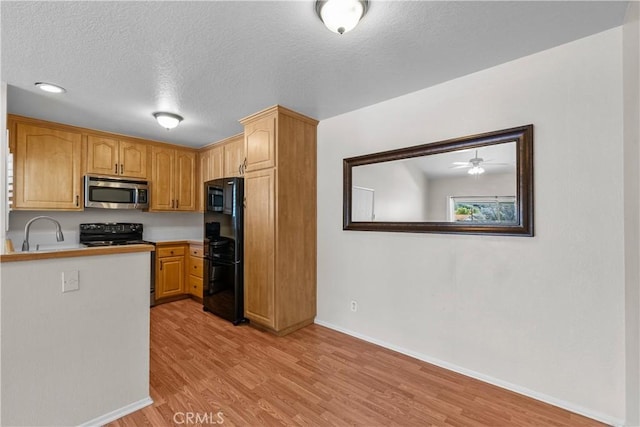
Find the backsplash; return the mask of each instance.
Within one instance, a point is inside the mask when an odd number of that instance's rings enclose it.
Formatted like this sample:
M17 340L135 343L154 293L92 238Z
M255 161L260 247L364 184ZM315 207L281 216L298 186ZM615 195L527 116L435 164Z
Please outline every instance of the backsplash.
M185 212L150 213L133 210L115 210L86 208L83 212L49 211L12 211L9 215L9 229L6 237L11 239L16 249L20 246L24 238L24 228L27 222L34 217L42 215L50 216L60 222L64 235L66 244L79 242L79 224L83 223L104 222L127 222L142 223L144 227L143 239L152 241L173 240L201 240L203 236L203 215L199 213ZM32 246L38 244L47 245L56 244L55 233L55 226L49 221L37 221L31 226L29 239Z

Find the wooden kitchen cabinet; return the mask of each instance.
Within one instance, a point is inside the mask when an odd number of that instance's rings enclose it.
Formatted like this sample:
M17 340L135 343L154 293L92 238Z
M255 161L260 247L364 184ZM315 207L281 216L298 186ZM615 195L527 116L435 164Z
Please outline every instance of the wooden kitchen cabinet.
M185 293L185 245L162 246L159 243L156 247L156 300L160 300L164 298L180 296Z
M146 179L148 175L147 170L147 145L145 144L126 140L122 140L96 135L87 135L87 163L86 165L87 173L135 178Z
M244 214L244 247L245 259L244 263L245 299L245 316L253 321L272 328L276 328L274 313L275 287L274 271L275 265L275 220L274 216L275 192L275 171L272 169L250 172L245 175L245 194L246 206Z
M11 145L14 149L14 209L35 210L83 210L84 206L82 194L82 134L52 123L28 119L24 121L9 116L8 125L13 141Z
M245 125L244 136L244 154L246 159L245 166L245 172L275 167L276 145L276 128L277 114L273 113L258 117L253 120L246 121L247 119L240 120Z
M154 145L151 150L152 166L150 211L196 211L196 186L195 182L196 170L196 152L189 150L184 150Z
M224 146L212 147L210 155L211 157L210 164L210 168L209 180L223 178L224 176Z
M227 143L223 145L224 153L224 173L222 177L235 177L243 175L244 171L244 161L245 157L244 152L244 136L240 134L229 139Z
M251 320L252 324L277 334L283 335L312 323L316 314L316 141L317 121L279 106L275 106L240 121L245 127L245 143L247 162L245 177L244 250L245 317Z
M197 189L198 211L205 212L204 182L227 177L241 176L244 172L243 168L244 156L244 139L243 134L239 134L214 143L215 144L204 149L199 153L199 167Z
M203 299L203 269L204 265L203 258L203 245L190 244L189 251L188 286L189 284L188 293L200 301Z

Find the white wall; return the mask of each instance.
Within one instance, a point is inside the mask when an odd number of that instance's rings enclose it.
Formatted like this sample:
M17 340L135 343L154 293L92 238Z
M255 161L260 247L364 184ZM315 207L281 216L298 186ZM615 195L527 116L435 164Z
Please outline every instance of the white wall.
M353 185L375 190L374 197L374 212L376 221L424 221L426 217L426 210L428 194L428 180L418 167L410 161L396 161L385 163L366 165L353 168L352 173Z
M8 154L8 150L6 138L6 132L0 132L0 253L4 253L5 249L5 243L7 223L6 211L7 207L3 201L7 200L7 190L5 181L6 169L6 159ZM0 80L0 130L6 129L6 118L7 112L6 108L7 90L6 82ZM0 387L0 425L2 425L2 393ZM0 341L0 367L1 365L1 343ZM0 368L0 384L2 384L2 377ZM2 291L0 283L0 301ZM1 307L0 309L0 319L1 317ZM2 267L0 265L0 273Z
M155 241L159 240L186 239L202 240L203 236L203 213L151 213L134 210L116 210L88 208L81 212L27 211L11 211L10 216L10 227L7 237L11 238L16 249L20 249L24 236L24 228L27 222L32 218L39 215L47 215L53 217L61 223L66 243L77 243L79 239L79 224L95 222L138 222L143 224L144 230L143 237L147 240ZM39 221L34 223L30 230L30 246L34 248L36 244L56 244L55 227L50 221Z
M1 331L2 413L3 425L78 425L131 405L149 404L149 252L85 257L2 263ZM79 270L79 291L62 293L61 272Z
M626 354L627 424L640 426L640 254L640 174L638 166L640 161L640 2L630 2L623 27L623 47L624 117L624 196L625 272L625 308Z
M386 345L612 423L621 423L625 416L625 288L624 265L622 91L622 29L615 29L321 122L318 131L318 322ZM535 237L501 237L342 231L342 158L534 123L535 199ZM358 312L349 311L349 300L358 300Z

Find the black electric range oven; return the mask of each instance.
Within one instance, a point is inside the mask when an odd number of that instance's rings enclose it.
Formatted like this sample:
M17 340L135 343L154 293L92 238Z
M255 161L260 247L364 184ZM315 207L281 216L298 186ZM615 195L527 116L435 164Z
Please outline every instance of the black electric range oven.
M89 247L141 244L148 244L155 245L154 242L143 240L143 224L139 223L86 223L80 225L79 243ZM155 251L152 251L150 257L150 305L155 306Z

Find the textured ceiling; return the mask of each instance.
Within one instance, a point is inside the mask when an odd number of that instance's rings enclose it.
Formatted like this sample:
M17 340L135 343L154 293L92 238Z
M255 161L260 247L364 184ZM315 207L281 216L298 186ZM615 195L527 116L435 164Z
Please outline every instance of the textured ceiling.
M627 2L561 1L540 2L504 1L490 2L372 1L368 13L357 28L342 36L327 31L315 14L312 1L84 2L0 2L1 28L1 79L9 84L8 109L11 113L197 147L242 132L238 119L277 103L320 120L392 98L623 24ZM150 115L159 109L184 115L185 121L173 131L163 130ZM57 96L38 91L33 84L39 80L63 85L68 93Z

